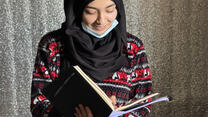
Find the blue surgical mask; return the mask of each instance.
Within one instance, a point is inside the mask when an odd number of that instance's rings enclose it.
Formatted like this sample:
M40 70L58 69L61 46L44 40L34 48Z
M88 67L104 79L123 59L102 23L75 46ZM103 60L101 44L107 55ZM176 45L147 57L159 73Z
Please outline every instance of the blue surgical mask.
M118 21L116 20L114 20L114 21L110 28L107 29L109 30L107 30L101 35L97 33L97 32L90 28L83 22L81 24L84 31L98 38L103 38L104 37L118 25Z

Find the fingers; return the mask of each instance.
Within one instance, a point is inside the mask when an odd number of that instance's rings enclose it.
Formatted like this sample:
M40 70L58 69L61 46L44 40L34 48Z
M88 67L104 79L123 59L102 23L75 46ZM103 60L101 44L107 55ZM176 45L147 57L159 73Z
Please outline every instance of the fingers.
M89 107L85 107L86 111L87 111L88 117L93 117L93 115Z
M76 110L75 116L78 117L82 117L82 115L80 109L77 107L75 107L75 112Z
M111 101L112 101L113 105L116 105L116 97L114 95L110 97Z
M110 98L112 102L112 105L113 103L115 110L117 108L116 103L117 105L116 96L112 95Z
M78 107L75 107L75 111L76 111L74 115L77 117L93 117L93 115L89 107L85 107L81 104L79 104Z
M82 117L87 117L87 113L83 105L81 104L79 104L79 109L80 107Z

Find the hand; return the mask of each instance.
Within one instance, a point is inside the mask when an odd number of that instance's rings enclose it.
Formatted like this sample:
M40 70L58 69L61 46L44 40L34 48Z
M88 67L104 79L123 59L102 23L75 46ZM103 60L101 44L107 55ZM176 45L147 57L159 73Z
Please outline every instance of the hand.
M94 117L89 107L86 106L85 108L82 104L79 104L78 107L75 107L76 113L74 115L77 117Z
M116 100L116 97L114 95L109 98L111 99L113 106L114 104L114 108L117 109L119 107L115 105L117 104Z

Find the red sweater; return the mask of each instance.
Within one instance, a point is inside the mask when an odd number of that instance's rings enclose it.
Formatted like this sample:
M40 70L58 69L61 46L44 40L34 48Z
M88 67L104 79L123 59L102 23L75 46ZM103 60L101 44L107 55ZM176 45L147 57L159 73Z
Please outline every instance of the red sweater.
M102 81L95 82L105 91L105 93L109 96L115 95L117 100L118 105L116 106L124 105L149 94L152 92L152 84L150 70L147 59L147 56L145 52L144 46L141 40L131 34L127 33L127 46L124 50L124 52L127 56L127 62L119 71L115 72L112 76ZM31 109L33 117L47 117L47 115L53 107L50 102L45 96L41 94L41 89L43 88L56 79L59 78L60 69L60 65L62 58L63 53L63 49L62 45L58 31L55 31L44 36L39 43L34 69L32 83ZM146 107L138 110L125 115L123 117L148 117L151 109L151 105Z

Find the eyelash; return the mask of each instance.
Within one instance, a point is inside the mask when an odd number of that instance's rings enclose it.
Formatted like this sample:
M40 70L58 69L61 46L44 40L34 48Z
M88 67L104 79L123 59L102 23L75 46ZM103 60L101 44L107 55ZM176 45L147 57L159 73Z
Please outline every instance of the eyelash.
M114 12L114 8L113 10L107 10L107 13L113 13Z
M93 12L93 13L86 10L84 11L88 14L95 14L97 12Z
M85 10L86 13L90 15L92 15L96 13L96 10L95 12L91 12L87 10ZM112 10L106 10L107 13L113 13L114 11L114 9L110 9Z
M106 9L107 13L113 13L116 8L112 7L114 8L109 8L107 11Z

